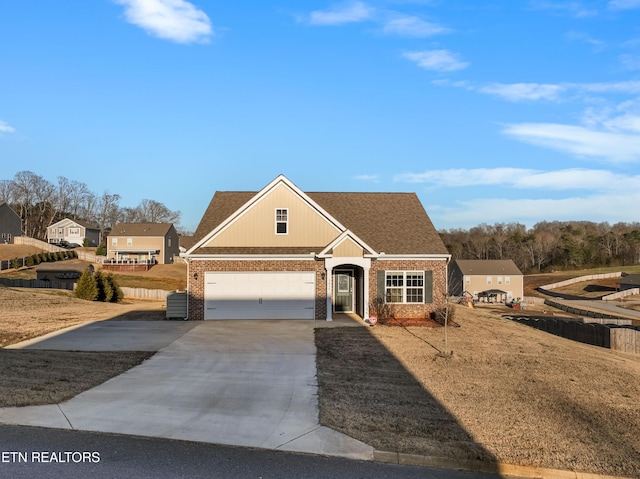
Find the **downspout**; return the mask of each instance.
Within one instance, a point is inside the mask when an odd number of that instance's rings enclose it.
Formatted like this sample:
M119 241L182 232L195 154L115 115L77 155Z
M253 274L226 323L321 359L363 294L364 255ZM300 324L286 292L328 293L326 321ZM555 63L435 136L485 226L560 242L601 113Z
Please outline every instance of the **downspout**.
M186 316L184 319L186 322L189 318L189 308L190 290L189 286L190 276L190 262L187 258L187 285L186 289L187 299L187 307Z

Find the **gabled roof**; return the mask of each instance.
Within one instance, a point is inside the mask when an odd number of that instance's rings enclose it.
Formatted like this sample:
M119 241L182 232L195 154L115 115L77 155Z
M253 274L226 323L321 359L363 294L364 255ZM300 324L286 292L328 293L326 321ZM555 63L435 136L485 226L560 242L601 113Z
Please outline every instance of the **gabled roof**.
M454 263L464 275L522 275L522 273L512 260L455 260Z
M170 223L119 223L113 227L108 236L134 236L165 237L174 224Z
M298 192L309 200L312 206L321 209L343 232L349 230L371 248L380 253L393 254L449 254L431 221L415 193L384 193L328 192L304 193ZM231 217L265 191L259 192L229 192L219 191L215 193L194 235L194 245L198 244ZM216 253L221 254L255 254L243 248L233 248L223 252L218 248L200 248L193 252L200 254ZM312 251L319 253L328 245L310 245L304 248L306 254ZM295 188L286 178L280 175L271 185L280 180ZM278 254L272 247L263 254ZM293 252L283 250L279 253Z
M49 228L54 227L62 223L74 223L79 225L87 229L100 230L98 226L91 224L88 222L83 220L68 218L63 218L63 219L57 222L50 225Z
M2 200L0 200L0 208L4 206L6 206L8 210L12 212L15 215L19 217L19 216L10 206L6 201Z

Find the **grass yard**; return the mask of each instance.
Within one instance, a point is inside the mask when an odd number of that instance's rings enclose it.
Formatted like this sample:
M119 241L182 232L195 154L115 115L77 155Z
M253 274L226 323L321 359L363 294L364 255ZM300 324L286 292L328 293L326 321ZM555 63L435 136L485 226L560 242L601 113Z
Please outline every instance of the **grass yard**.
M454 353L450 359L437 354L443 350L443 329L382 326L371 328L324 328L316 330L320 415L321 424L341 431L379 449L437 456L493 461L596 473L640 477L640 406L640 358L562 339L501 318L487 311L456 307L456 321L461 327L448 329L449 347Z
M97 320L134 320L139 319L160 320L165 318L165 301L126 300L120 304L83 301L76 298L68 291L49 289L10 288L0 285L0 347L37 337L61 329L79 324Z
M0 244L0 260L10 260L16 258L22 258L31 255L35 253L41 253L44 251L34 246L12 244Z
M2 367L0 385L0 407L53 404L67 400L114 377L139 364L153 355L153 352L79 352L28 350L14 350L0 349L0 363Z

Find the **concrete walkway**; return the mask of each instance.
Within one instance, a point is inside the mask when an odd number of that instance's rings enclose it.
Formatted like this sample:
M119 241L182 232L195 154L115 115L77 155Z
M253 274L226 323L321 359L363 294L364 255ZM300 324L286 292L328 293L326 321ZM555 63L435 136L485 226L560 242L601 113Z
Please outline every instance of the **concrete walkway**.
M361 459L372 459L373 449L367 445L319 424L313 321L213 321L209 322L100 322L91 327L80 328L27 347L81 349L75 345L85 344L89 333L106 335L104 340L94 342L102 351L104 344L126 344L128 349L140 349L146 344L158 344L174 338L151 358L140 365L62 404L16 408L0 408L0 423L119 433L340 456ZM148 337L142 333L146 324Z

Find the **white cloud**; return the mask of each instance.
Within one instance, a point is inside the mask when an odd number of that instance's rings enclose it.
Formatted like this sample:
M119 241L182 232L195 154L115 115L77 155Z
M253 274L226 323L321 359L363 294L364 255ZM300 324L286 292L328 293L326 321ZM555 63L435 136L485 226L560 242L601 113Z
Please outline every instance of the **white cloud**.
M458 59L456 55L446 50L422 50L424 51L405 52L402 56L414 62L420 67L424 69L446 72L447 71L454 71L463 69L469 66L469 64Z
M605 42L594 38L585 33L572 31L566 34L566 38L572 41L576 41L585 43L593 46L595 51L601 51L604 46L605 46Z
M415 16L401 16L387 21L383 28L384 33L405 36L422 38L442 34L449 33L451 30L438 24L425 21Z
M640 93L640 81L630 81L599 83L566 83L550 84L528 83L491 83L480 86L464 81L453 82L448 80L439 80L432 83L441 86L450 86L491 95L513 102L527 100L560 100L562 94L568 94L572 92L579 94L590 93L604 94L608 93L625 94L635 94Z
M373 175L363 174L361 175L357 175L353 178L357 180L364 181L379 182L379 175Z
M640 54L624 54L620 55L619 59L622 64L627 70L634 71L640 70Z
M612 9L617 10L631 9L640 8L640 0L609 0L608 7Z
M560 191L565 190L584 190L600 192L625 190L630 191L640 190L640 175L634 176L619 174L606 170L584 169L576 168L553 171L543 171L531 169L498 167L492 168L430 170L422 173L407 173L395 175L393 180L399 182L427 184L428 186L452 188L465 188L477 186L500 186L507 188Z
M336 5L327 10L321 11L319 10L311 12L309 19L309 23L313 25L330 26L361 22L369 20L373 14L374 10L361 1L356 1L346 4Z
M16 131L16 129L5 122L1 120L0 121L0 133L15 133Z
M551 84L523 83L504 84L500 83L492 83L482 87L477 90L483 93L498 96L507 100L515 102L525 100L557 100L560 93L567 89L561 85Z
M408 173L395 175L394 179L395 181L411 183L426 183L438 186L455 187L459 187L483 185L495 185L504 184L509 182L519 175L533 173L535 170L527 170L514 168L470 169L461 169L431 170L421 173Z
M518 140L539 146L545 147L578 156L598 158L614 162L631 162L640 161L640 135L634 134L604 131L600 131L580 126L546 123L524 123L507 125L501 132Z
M213 32L210 20L206 13L184 0L114 0L118 3L125 6L125 17L128 22L142 28L150 35L180 43L206 42Z
M636 204L640 203L640 191L610 193L554 199L536 199L476 198L441 207L426 205L432 219L438 228L465 227L471 227L480 223L520 222L530 226L540 221L563 220L585 220L597 222L637 222L637 214L633 208L616 208L611 205Z
M531 6L535 9L542 10L547 10L557 14L568 15L578 18L582 18L591 17L597 15L597 10L587 8L579 2L561 2L537 1L533 1Z

